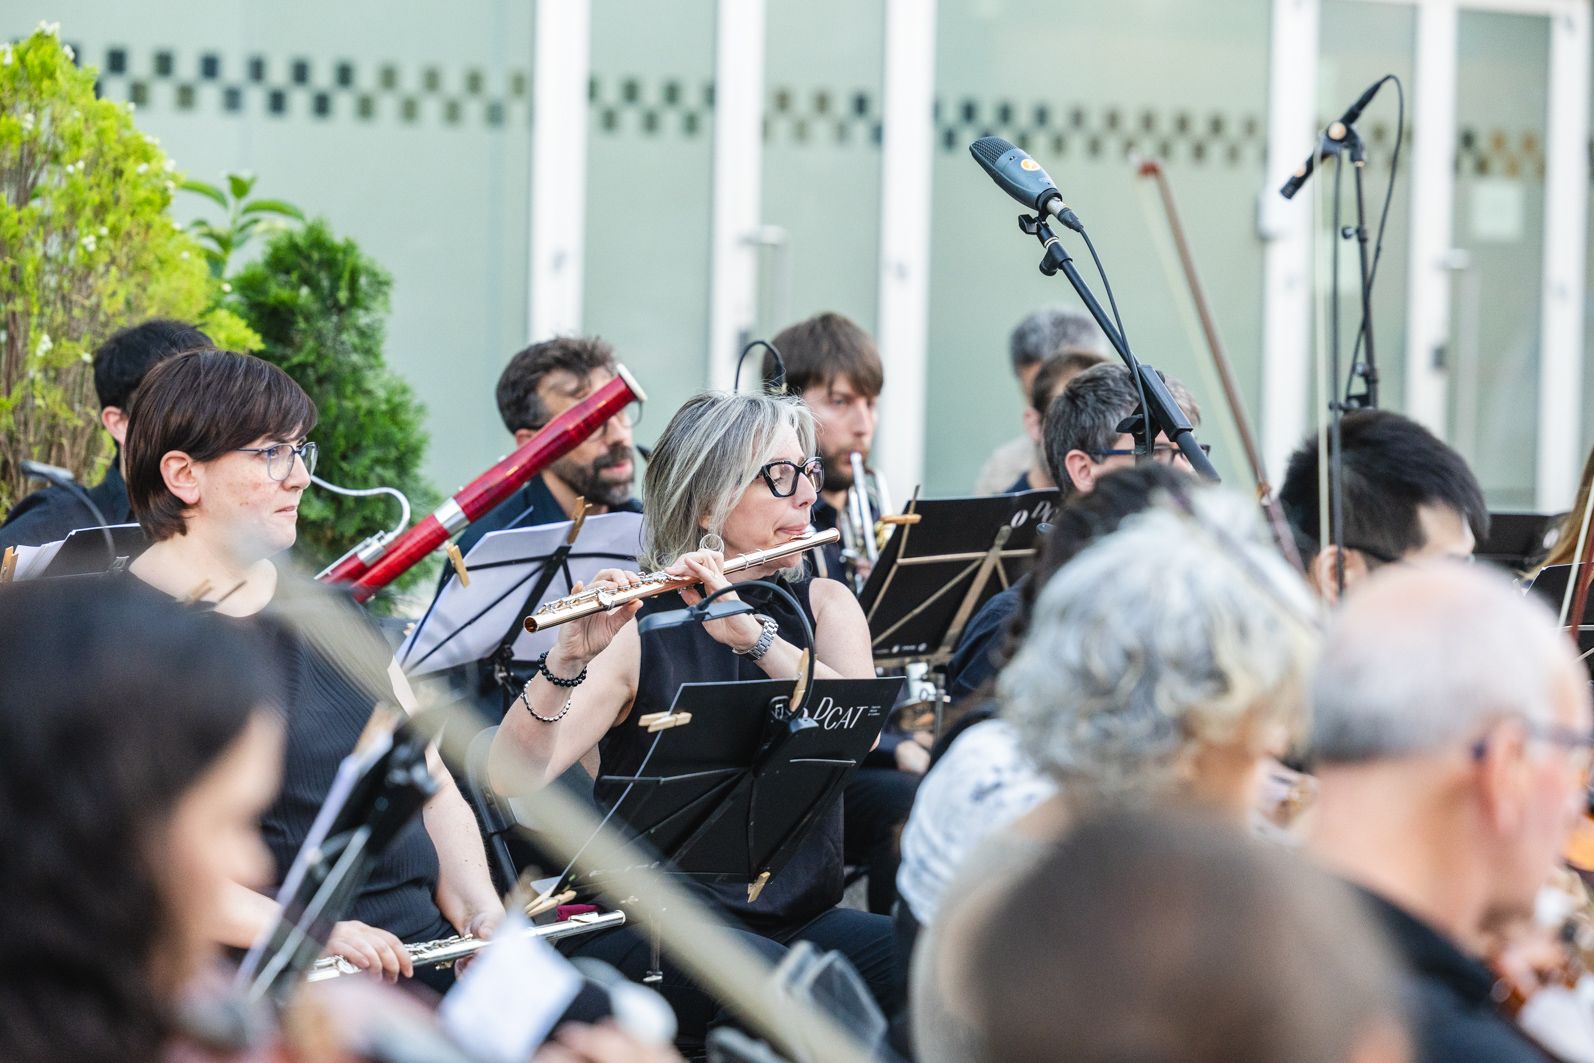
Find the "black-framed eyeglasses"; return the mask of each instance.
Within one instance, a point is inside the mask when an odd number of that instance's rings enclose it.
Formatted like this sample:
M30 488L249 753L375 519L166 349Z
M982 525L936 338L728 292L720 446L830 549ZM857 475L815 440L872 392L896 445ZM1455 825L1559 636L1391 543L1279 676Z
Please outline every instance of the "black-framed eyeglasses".
M1184 455L1180 447L1171 443L1161 443L1153 445L1152 458L1164 464L1171 464ZM1088 452L1090 456L1099 461L1114 456L1136 456L1138 452L1132 448L1114 448ZM1204 455L1210 456L1212 444L1200 443L1198 447Z
M816 492L822 490L824 479L823 465L820 458L815 457L801 463L785 459L772 461L762 466L759 472L773 495L778 498L791 497L796 493L800 476L807 476Z
M307 475L314 475L319 449L314 441L307 441L297 446L281 443L267 447L247 448L235 448L241 452L265 455L267 477L279 482L285 481L291 476L295 457L303 461Z

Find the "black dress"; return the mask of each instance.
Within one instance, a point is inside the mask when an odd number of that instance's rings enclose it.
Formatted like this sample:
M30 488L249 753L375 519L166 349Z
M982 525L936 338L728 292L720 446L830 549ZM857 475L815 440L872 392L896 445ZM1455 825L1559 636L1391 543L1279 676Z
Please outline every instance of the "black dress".
M700 623L653 631L641 636L638 684L634 702L626 721L611 729L600 742L600 775L634 776L654 738L633 721L646 714L667 711L684 683L759 680L769 678L757 664L714 640ZM842 803L838 800L803 840L790 862L772 878L756 903L748 903L746 883L715 883L704 887L722 910L758 933L775 934L801 926L841 901L844 885L842 842ZM801 622L786 599L756 586L738 592L738 596L778 624L780 638L796 646L805 645ZM646 600L637 618L682 606L679 596L666 593ZM807 579L783 584L803 606L811 628L814 622ZM604 810L613 805L623 787L598 783L593 794Z
M274 602L259 614L237 618L213 612L215 622L243 628L272 648L285 693L286 741L281 792L261 819L262 836L274 857L274 885L281 883L306 838L343 757L353 750L373 711L373 699L302 635L291 619L307 595L326 595L324 589L289 584L285 575ZM439 859L418 813L387 846L347 917L388 931L407 943L432 940L455 933L436 906L435 894L439 877ZM165 595L131 575L130 580L153 595Z

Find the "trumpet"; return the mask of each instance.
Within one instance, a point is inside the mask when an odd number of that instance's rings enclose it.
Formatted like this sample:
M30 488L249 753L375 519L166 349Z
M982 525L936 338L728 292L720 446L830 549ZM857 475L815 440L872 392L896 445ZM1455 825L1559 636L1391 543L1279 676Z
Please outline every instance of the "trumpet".
M848 490L839 525L842 532L843 558L850 581L855 590L861 590L878 557L888 531L882 519L891 513L890 501L883 478L877 473L867 469L863 455L856 450L848 455L852 476L852 485Z
M445 968L462 958L472 955L491 944L491 940L465 935L406 945L405 950L415 968L428 967ZM624 925L627 919L622 911L577 914L564 921L530 927L525 935L551 942L568 937ZM319 958L310 969L306 981L315 982L362 972L342 956L333 955Z
M526 630L533 633L576 620L634 601L689 586L696 582L695 578L672 576L661 570L643 576L641 582L623 590L596 588L542 604L524 622ZM840 530L832 528L799 536L782 545L740 555L725 562L724 573L731 574L838 541L841 535Z

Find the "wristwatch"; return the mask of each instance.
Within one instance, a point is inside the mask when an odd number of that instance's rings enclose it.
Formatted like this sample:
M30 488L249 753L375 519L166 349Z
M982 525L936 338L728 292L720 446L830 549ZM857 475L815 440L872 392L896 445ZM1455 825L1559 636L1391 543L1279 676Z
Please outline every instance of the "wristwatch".
M774 620L765 614L753 614L752 618L760 622L762 626L761 633L752 645L746 649L739 649L732 647L734 653L744 656L755 662L762 658L773 644L778 634L778 626Z

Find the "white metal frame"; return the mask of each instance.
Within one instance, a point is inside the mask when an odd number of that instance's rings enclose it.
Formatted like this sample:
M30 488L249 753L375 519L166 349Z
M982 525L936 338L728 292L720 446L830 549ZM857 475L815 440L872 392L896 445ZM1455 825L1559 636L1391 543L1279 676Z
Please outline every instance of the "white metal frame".
M873 463L902 496L922 481L924 470L932 193L935 130L933 116L937 12L935 0L886 0L885 37L877 338L888 382L881 399L880 426Z
M1550 19L1545 208L1537 421L1535 502L1540 509L1565 508L1576 488L1582 425L1583 318L1587 227L1591 15L1588 0L1358 0L1414 7L1417 15L1413 128L1453 131L1447 136L1420 135L1412 145L1405 413L1445 435L1448 379L1435 354L1450 342L1457 67L1457 31L1461 10L1541 15ZM1312 316L1309 210L1283 215L1270 187L1264 190L1260 215L1267 246L1264 339L1264 447L1269 460L1277 462L1300 435L1308 381L1303 354ZM1318 69L1317 28L1321 0L1274 0L1268 176L1270 182L1290 171L1297 148L1310 150L1313 100Z
M758 314L765 44L765 0L720 0L717 8L709 324L706 372L712 387L728 389L733 385L735 360Z
M590 0L541 0L536 6L535 26L531 184L528 336L533 342L582 329L588 112L587 89L590 72Z

